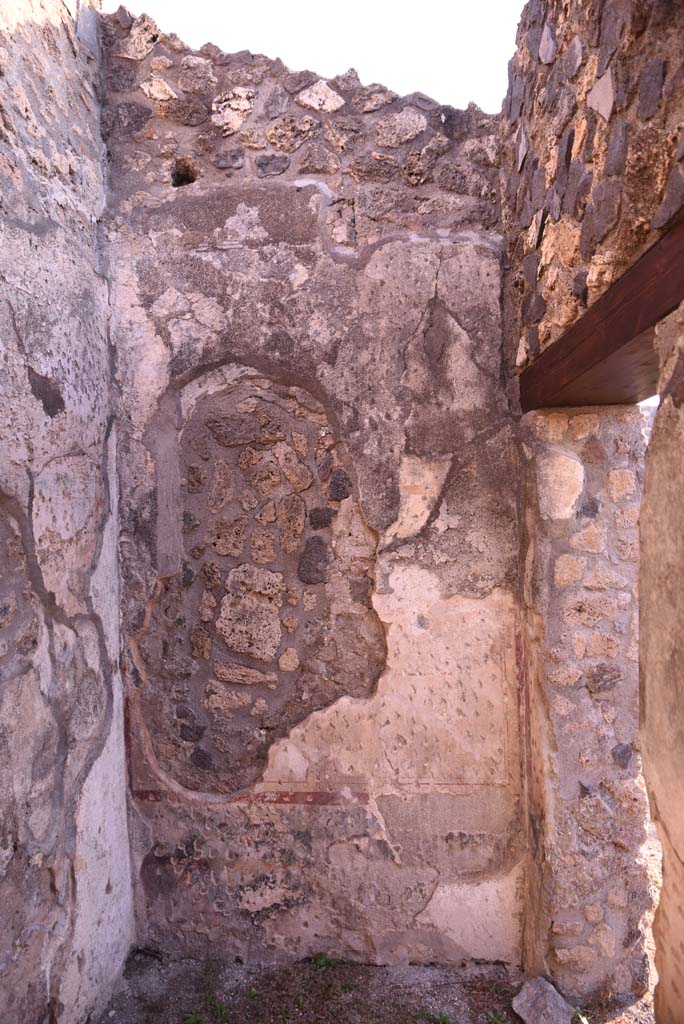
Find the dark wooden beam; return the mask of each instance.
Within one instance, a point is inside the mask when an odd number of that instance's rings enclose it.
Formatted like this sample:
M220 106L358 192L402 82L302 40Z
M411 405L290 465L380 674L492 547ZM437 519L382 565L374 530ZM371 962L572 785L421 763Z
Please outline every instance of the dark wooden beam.
M520 376L520 399L523 412L547 407L635 403L653 395L657 391L658 361L653 345L653 326L684 301L684 221L680 221L648 250L558 339L545 350Z

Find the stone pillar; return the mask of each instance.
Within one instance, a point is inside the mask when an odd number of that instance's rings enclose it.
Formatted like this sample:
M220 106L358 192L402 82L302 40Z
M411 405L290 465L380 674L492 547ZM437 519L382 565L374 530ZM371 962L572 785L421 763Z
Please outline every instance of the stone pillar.
M528 919L527 970L548 975L568 997L578 1000L603 989L619 994L642 992L648 982L640 920L649 903L646 866L639 858L647 817L646 797L642 781L638 740L637 528L644 447L644 420L637 409L622 407L536 412L523 418L523 451L527 461L525 583L529 677L528 752L531 912Z
M642 736L645 770L652 810L663 849L663 887L654 925L659 982L656 991L656 1015L658 1024L677 1024L684 1019L684 777L681 766L684 747L684 593L682 589L682 567L684 563L684 409L682 405L684 398L684 305L658 326L655 339L661 357L660 404L648 449L640 530L641 556L641 666Z

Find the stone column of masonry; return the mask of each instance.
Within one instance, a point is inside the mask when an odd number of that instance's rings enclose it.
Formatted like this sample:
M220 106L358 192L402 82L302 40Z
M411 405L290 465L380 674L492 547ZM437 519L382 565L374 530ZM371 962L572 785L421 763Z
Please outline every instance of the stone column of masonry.
M527 542L525 557L525 598L528 609L529 706L530 893L537 914L528 916L528 969L549 976L567 996L579 1001L600 990L622 995L644 991L649 976L639 921L649 905L647 873L638 851L645 837L647 803L639 768L638 711L637 535L644 443L644 421L638 410L626 407L534 412L523 418L523 449L528 465Z
M684 747L684 706L682 700L684 598L682 594L681 568L684 563L684 534L683 525L684 461L682 457L684 434L684 358L684 304L656 328L656 342L661 361L660 389L661 401L647 454L643 504L640 525L641 559L641 634L642 740L651 807L663 849L663 887L654 926L658 980L656 991L656 1013L659 1024L676 1024L684 1018L684 784L681 753Z

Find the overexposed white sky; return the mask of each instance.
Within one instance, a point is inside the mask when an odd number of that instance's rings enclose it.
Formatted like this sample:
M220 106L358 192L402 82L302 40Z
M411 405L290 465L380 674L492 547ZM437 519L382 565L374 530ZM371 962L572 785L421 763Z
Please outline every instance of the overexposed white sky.
M133 0L127 5L133 14L149 13L163 31L174 32L195 49L210 41L227 52L246 50L281 59L293 70L308 69L330 79L354 66L364 84L378 82L401 94L421 91L441 103L463 108L472 100L488 113L498 113L507 87L507 64L514 51L516 30L524 0L424 0L410 4L401 0L345 0L324 4L310 0L260 0L250 3L231 3L224 0ZM117 10L119 0L103 0L104 12Z

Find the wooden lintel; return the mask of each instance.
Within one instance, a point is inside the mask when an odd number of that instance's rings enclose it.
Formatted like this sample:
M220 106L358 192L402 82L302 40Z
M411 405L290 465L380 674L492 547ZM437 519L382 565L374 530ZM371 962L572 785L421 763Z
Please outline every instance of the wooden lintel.
M653 395L657 391L658 361L653 345L653 326L684 301L684 221L680 221L639 258L565 333L545 350L520 376L520 399L523 412L548 407L635 403Z

